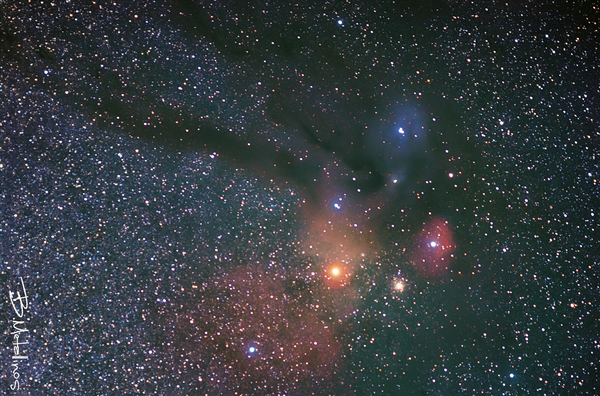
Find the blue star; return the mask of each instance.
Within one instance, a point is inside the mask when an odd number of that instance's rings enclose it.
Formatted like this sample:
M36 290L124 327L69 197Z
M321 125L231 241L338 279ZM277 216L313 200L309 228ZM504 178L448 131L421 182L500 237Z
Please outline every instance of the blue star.
M338 210L342 209L341 208L341 206L342 198L338 198L336 202L333 203L333 207Z

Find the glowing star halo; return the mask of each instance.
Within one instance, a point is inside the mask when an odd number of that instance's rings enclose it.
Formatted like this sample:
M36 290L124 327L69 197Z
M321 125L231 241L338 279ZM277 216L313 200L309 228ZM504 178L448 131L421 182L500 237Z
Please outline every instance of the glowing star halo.
M453 230L448 221L438 217L429 220L424 226L418 237L418 241L412 255L412 261L418 271L421 275L437 277L445 275L449 270L450 262L454 257L453 253L456 247L456 245L453 234Z
M405 285L403 281L401 280L396 280L393 286L395 291L400 292L400 293L404 291L405 287Z
M344 287L349 284L351 272L345 264L340 262L333 262L324 268L323 273L323 278L326 286L333 289L338 289Z

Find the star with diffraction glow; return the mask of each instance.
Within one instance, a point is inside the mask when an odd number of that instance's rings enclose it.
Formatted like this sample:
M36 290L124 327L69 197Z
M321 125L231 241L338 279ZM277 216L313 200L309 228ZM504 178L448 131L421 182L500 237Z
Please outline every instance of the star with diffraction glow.
M345 287L349 283L351 272L344 263L335 262L325 267L323 274L323 278L327 287L334 289Z
M394 290L398 292L403 292L405 288L405 285L403 281L399 280L398 280L394 282Z

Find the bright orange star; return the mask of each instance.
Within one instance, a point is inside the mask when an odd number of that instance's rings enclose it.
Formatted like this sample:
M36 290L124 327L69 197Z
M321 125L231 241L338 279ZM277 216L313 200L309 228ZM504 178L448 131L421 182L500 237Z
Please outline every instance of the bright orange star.
M323 274L323 276L325 283L329 288L336 289L341 288L345 286L349 283L351 273L344 263L336 262L325 267Z

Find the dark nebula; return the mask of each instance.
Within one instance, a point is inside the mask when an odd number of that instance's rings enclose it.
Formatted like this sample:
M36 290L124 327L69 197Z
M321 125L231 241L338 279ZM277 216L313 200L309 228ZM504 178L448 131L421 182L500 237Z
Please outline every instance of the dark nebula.
M1 282L5 287L3 315L0 393L29 395L152 394L185 395L269 395L598 394L598 209L599 205L598 54L600 8L592 2L528 1L478 4L450 1L357 2L111 1L32 2L0 0L0 204ZM22 316L10 304L23 279L30 303ZM18 336L27 343L15 353L15 326L27 326Z

